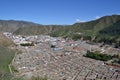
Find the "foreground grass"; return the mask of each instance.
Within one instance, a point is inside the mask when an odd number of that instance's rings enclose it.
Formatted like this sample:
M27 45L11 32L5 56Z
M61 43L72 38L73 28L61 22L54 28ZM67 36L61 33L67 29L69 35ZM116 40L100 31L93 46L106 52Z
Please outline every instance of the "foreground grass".
M33 77L30 79L23 79L21 76L20 78L16 77L10 73L10 71L8 66L11 62L15 55L16 51L14 50L12 50L6 47L1 47L0 45L0 80L48 80L47 77Z
M12 50L6 47L0 47L0 73L5 72L9 73L10 72L9 69L8 65L10 64L14 56L16 51L14 50Z

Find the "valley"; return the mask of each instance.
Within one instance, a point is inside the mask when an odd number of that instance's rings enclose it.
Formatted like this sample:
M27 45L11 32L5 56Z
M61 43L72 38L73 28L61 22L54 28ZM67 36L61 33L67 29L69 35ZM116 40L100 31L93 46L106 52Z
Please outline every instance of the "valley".
M120 78L120 34L119 36L120 28L120 15L112 15L110 16L104 16L98 19L85 22L75 23L71 25L43 25L31 22L24 21L8 20L0 20L0 56L1 54L0 63L0 79L5 78L7 78L4 80L10 79L10 78L14 80L26 80L36 80L33 78L46 78L41 80L119 80ZM7 75L8 77L5 76Z
M16 54L11 64L17 71L18 72L12 71L12 74L21 77L29 78L33 76L47 76L48 80L119 80L120 78L120 65L118 66L112 66L107 63L107 61L102 61L89 58L83 56L88 52L86 51L93 51L91 52L98 51L102 53L100 54L107 54L112 55L119 54L120 50L116 48L114 48L108 45L101 47L97 44L90 44L86 41L79 40L75 41L70 39L71 40L64 39L60 37L52 37L48 35L38 35L32 36L14 35L13 34L6 32L8 33L4 33L7 37L11 39L16 45L14 48L20 51L20 53ZM31 44L31 43L35 44L30 46L26 45L20 45L23 44Z

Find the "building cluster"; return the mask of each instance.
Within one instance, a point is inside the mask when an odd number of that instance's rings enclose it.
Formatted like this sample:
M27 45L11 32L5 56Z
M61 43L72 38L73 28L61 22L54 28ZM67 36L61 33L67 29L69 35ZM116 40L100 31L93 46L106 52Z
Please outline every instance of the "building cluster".
M105 51L105 48L102 48L97 45L92 45L85 42L87 41L82 41L80 40L76 41L70 40L66 40L60 37L51 37L47 35L26 36L17 36L10 34L5 34L9 37L18 45L14 48L21 50L22 53L17 54L14 59L12 63L12 64L18 71L18 72L14 74L17 76L29 77L36 76L47 76L48 78L48 80L120 80L120 68L118 67L113 66L105 64L105 62L88 58L87 57L83 57L83 55L85 55L88 50L94 50L92 51L98 50L102 52L102 53L107 52L105 53L109 52L110 49L108 47ZM32 42L36 45L33 46L20 46L21 41L25 41ZM106 51L107 50L109 51Z

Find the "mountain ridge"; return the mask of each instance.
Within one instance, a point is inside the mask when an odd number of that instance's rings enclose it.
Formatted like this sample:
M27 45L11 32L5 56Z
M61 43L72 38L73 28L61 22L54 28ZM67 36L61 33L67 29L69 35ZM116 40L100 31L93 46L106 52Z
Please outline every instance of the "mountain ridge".
M14 20L0 20L0 31L11 32L13 32L17 30L18 28L23 27L36 26L41 25L36 23L26 21Z
M112 39L112 42L114 39L114 42L120 42L120 35L119 37L120 31L120 15L113 15L109 16L104 16L98 19L94 20L93 20L86 22L75 23L71 25L43 25L32 23L22 21L24 22L22 22L16 21L16 23L14 20L10 21L7 23L6 22L2 22L4 23L2 27L1 26L1 20L0 23L0 30L3 31L9 31L13 33L13 34L30 35L34 35L45 34L55 37L60 37L76 39L81 39L81 38L85 40L92 40L98 42L106 42L105 40L107 39L108 41ZM14 26L13 25L11 29L11 25L9 25L9 23L10 22L14 22L12 24L15 22ZM6 28L5 25L8 25Z

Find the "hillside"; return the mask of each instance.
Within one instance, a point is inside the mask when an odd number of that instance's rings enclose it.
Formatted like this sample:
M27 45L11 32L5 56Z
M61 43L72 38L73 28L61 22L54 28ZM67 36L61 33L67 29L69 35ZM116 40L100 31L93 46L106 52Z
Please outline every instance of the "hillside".
M0 32L0 74L2 73L9 73L9 68L8 68L8 64L10 64L15 54L16 51L9 48L9 46L14 45L12 41L2 34L2 32ZM1 76L1 75L0 76Z
M2 32L0 32L0 46L9 47L7 46L13 45L13 42L4 35L3 36Z
M99 37L99 36L106 37L106 36L110 38L112 33L112 36L119 35L120 21L120 15L113 15L111 16L105 16L99 19L87 22L80 23L76 23L68 27L65 27L64 29L64 27L58 30L54 31L51 32L52 36L58 36L69 37L75 39L81 39L81 38L89 40L95 40L96 42L100 42L98 41L97 41ZM103 32L107 32L105 33L103 35ZM116 37L119 38L119 36Z
M22 27L15 31L14 33L17 34L23 34L21 33L28 34L41 34L46 33L47 35L47 33L57 36L66 36L64 35L68 34L72 35L69 33L74 33L79 32L84 34L85 35L89 35L93 36L95 35L101 30L110 26L113 26L113 28L115 24L119 22L120 18L120 15L113 15L111 16L105 16L99 19L87 22L80 23L76 23L72 25L48 25L44 26L44 24L41 28L40 26L34 27L35 26L29 27Z
M55 32L56 33L57 31L57 35L55 36L58 36L60 31L61 32L62 32L67 29L68 31L68 28L65 28L69 25L64 26L62 25L43 25L39 26L34 26L26 27L22 27L12 33L16 34L29 35L42 34L51 34Z
M3 28L0 28L3 31L11 31L15 34L29 35L42 34L46 34L57 37L60 36L66 38L71 38L76 40L77 39L81 39L81 38L85 40L91 40L97 42L102 42L106 43L108 41L110 43L116 43L120 42L120 35L119 37L120 31L119 33L120 27L120 15L113 15L109 16L105 16L100 18L96 20L93 20L88 22L76 23L72 25L40 25L33 23L17 21L14 22L17 24L12 23L15 21L8 21L9 23L7 29L2 27ZM13 24L17 26L15 27L16 26L9 27L11 26L10 24ZM5 25L6 24L8 24L7 23L3 21Z
M96 34L99 30L103 29L111 25L115 26L113 25L118 22L120 19L120 15L113 15L111 16L105 16L99 19L90 21L89 22L77 23L76 23L72 25L42 25L30 22L24 21L8 20L0 20L0 31L4 31L13 32L16 34L25 34L29 35L32 34L30 35L37 34L50 34L56 36L64 36L68 35L67 36L70 34L71 35L70 33L81 32L81 33L86 32L83 34L87 35L85 34L91 34L92 36ZM92 34L91 32L92 30Z
M76 23L72 25L41 25L29 22L21 21L3 21L5 20L0 21L0 30L4 32L4 31L13 32L15 34L30 35L34 35L45 34L50 35L55 37L59 37L59 36L64 38L68 38L76 40L80 39L92 41L99 43L108 44L112 45L117 48L120 48L120 15L113 15L111 16L105 16L100 18L96 20L93 20L88 22ZM13 45L13 42L5 36L0 31L0 64L0 73L9 73L9 69L8 66L13 58L16 52L15 50L11 50L8 46Z
M120 20L110 26L103 29L98 32L101 34L107 34L112 36L113 35L119 35L120 33Z
M17 30L18 28L23 27L37 26L40 25L35 23L25 21L21 21L13 20L0 20L0 31L11 32L13 32Z

